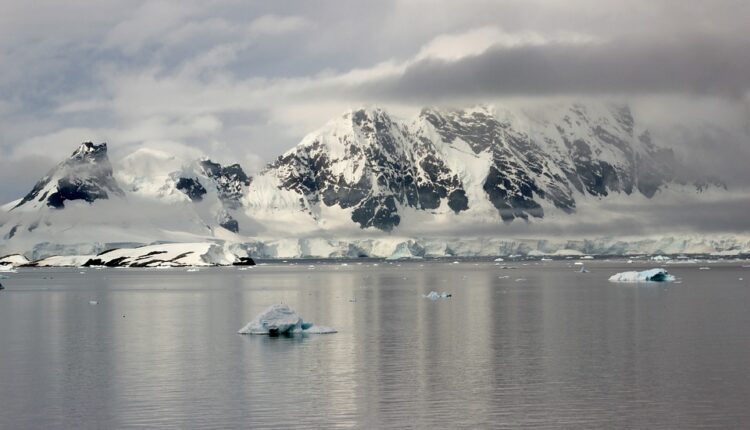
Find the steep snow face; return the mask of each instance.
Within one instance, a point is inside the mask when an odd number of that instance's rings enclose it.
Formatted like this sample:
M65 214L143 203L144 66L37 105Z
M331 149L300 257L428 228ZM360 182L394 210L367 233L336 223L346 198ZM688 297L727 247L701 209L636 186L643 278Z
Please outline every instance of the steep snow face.
M677 166L672 150L657 147L647 131L638 129L628 107L619 105L576 104L533 110L500 111L484 106L456 110L424 109L416 119L409 121L394 119L381 109L361 109L350 112L308 136L295 148L278 158L260 177L271 178L259 182L291 194L284 197L285 207L300 215L305 212L322 230L337 213L348 218L360 227L391 231L414 213L425 212L449 220L448 214L474 214L464 219L490 216L506 222L544 217L547 209L569 214L575 212L580 199L601 198L614 194L630 195L636 192L650 199L664 185L674 181L685 182L676 174ZM265 213L260 191L256 197L249 197L252 214ZM276 200L264 206L279 208Z
M244 192L251 182L251 178L247 176L239 164L234 164L227 166L222 166L207 159L199 162L201 168L206 177L210 178L217 189L220 198L226 205L232 209L237 209L241 204L241 199Z
M320 207L338 207L350 213L351 220L363 228L373 227L389 232L401 222L397 206L410 206L422 209L435 209L445 197L450 200L452 209L458 212L465 209L465 197L458 177L450 173L441 160L429 154L418 157L414 149L414 141L406 126L394 120L385 112L379 109L361 109L348 113L338 120L328 124L318 132L308 135L299 146L278 158L265 173L278 179L279 188L298 193L301 207L316 218L320 212Z
M122 168L117 174L126 191L147 199L170 203L193 203L187 205L202 221L206 225L216 225L234 233L240 233L240 223L237 218L244 218L242 211L238 211L242 205L242 198L251 180L238 164L223 166L208 159L192 160L183 158L157 150L147 149L140 149L126 157L119 163Z
M346 211L352 220L363 228L373 227L389 232L400 224L399 206L408 206L423 209L435 209L446 199L452 210L458 212L466 209L466 198L459 178L446 167L444 162L433 154L428 147L416 148L414 138L405 125L393 119L381 109L363 109L350 112L317 132L309 135L297 147L278 158L264 174L277 178L279 189L295 192L299 197L300 208L317 218L323 207L337 207Z
M84 142L79 147L70 157L58 165L36 184L33 189L11 210L34 210L46 206L57 209L63 209L66 201L83 200L90 203L102 199L107 199L112 195L120 197L124 195L113 175L113 171L107 155L107 143L97 145L90 142Z

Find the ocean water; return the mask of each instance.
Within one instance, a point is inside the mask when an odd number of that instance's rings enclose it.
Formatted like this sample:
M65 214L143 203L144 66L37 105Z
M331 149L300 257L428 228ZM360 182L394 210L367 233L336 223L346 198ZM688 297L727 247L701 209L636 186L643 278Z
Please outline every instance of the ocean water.
M149 270L138 269L24 269L0 281L7 288L0 292L0 429L105 428L576 428L646 428L650 429L747 428L750 422L750 270L739 263L712 264L710 270L699 270L697 265L668 266L680 283L631 285L610 283L606 279L615 272L652 267L614 262L587 262L590 273L580 273L568 261L511 263L517 269L505 269L491 262L464 260L455 265L449 260L393 263L369 261L273 263L245 270L233 268ZM307 320L339 329L337 334L273 338L236 334L237 330L272 303L288 303ZM432 290L451 292L452 298L433 301L421 297Z

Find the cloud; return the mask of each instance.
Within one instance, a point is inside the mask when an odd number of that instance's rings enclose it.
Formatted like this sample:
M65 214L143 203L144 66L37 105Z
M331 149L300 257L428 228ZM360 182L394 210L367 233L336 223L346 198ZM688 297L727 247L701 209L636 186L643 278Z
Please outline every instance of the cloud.
M255 35L278 35L312 29L314 25L312 21L303 17L297 16L264 15L254 20L248 25L249 32Z
M2 168L25 157L48 156L58 160L83 140L107 140L113 149L164 141L178 142L224 160L246 160L256 166L291 147L306 134L347 109L378 103L390 111L410 115L425 104L465 105L485 101L503 104L519 99L544 101L562 96L571 99L614 96L631 102L639 119L665 130L659 137L697 163L692 168L726 172L736 184L750 184L741 162L748 155L750 54L746 24L750 3L737 0L598 1L594 0L468 0L460 2L405 0L374 2L241 2L234 0L171 0L120 2L109 0L72 0L64 3L42 0L4 3L0 17L0 143ZM674 131L684 124L721 124L722 132ZM3 200L28 190L6 191Z
M479 54L462 57L449 56L451 62L440 56L427 57L409 65L404 72L361 85L362 94L367 96L427 103L435 101L503 96L626 95L678 94L700 96L718 96L742 99L750 90L750 44L741 42L729 42L708 38L682 39L678 42L650 40L634 41L610 41L606 43L564 43L560 41L538 42L507 46L496 44Z
M479 55L490 48L515 48L527 46L542 46L551 44L560 45L568 45L591 44L601 42L596 36L570 32L564 32L550 35L534 31L528 31L513 33L504 31L496 26L487 26L459 33L442 35L436 37L422 47L416 56L414 61L433 60L455 61L467 57Z

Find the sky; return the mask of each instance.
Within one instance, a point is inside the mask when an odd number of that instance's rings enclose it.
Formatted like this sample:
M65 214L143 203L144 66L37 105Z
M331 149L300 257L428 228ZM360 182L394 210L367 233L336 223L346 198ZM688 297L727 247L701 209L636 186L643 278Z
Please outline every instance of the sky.
M26 193L36 180L83 141L108 142L115 157L141 146L198 151L220 162L239 162L251 173L301 140L302 136L349 109L376 104L407 118L426 105L464 106L479 103L545 103L558 100L615 99L630 102L637 119L669 131L665 143L683 155L689 166L718 176L734 189L750 189L750 140L750 3L745 0L546 0L493 0L429 1L425 0L248 2L239 0L192 0L120 1L107 0L33 1L0 0L0 201L10 201Z

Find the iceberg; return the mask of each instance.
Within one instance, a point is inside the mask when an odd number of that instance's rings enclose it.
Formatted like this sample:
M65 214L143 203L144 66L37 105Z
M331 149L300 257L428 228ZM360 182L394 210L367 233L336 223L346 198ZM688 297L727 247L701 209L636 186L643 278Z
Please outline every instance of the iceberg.
M23 256L19 254L13 254L0 257L0 267L5 266L13 266L18 267L29 263L29 260Z
M615 282L670 282L675 280L675 277L662 268L657 268L639 272L633 271L618 273L610 277L608 281Z
M267 335L272 336L299 334L325 334L336 333L336 330L329 327L317 326L312 323L304 321L292 308L285 304L273 304L252 321L238 331L239 334Z
M9 264L0 264L0 272L7 273L15 273L19 272L15 269L15 267Z
M425 295L422 297L427 298L431 300L436 300L440 299L451 298L452 294L445 292L442 293L442 294L435 291L431 291L431 292Z

